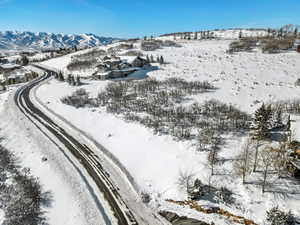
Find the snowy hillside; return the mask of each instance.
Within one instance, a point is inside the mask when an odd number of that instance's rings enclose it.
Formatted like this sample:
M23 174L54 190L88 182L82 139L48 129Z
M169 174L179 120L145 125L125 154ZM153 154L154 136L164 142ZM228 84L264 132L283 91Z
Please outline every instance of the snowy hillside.
M170 135L154 134L152 130L138 123L125 121L122 116L109 113L105 108L84 108L78 109L61 103L61 98L72 93L82 87L75 87L53 80L38 89L37 95L47 106L104 145L128 170L138 184L141 190L151 194L152 199L151 206L208 222L214 222L218 224L236 224L223 216L198 212L187 206L171 203L168 199L183 201L187 198L186 193L178 188L178 181L180 174L185 172L190 173L205 183L212 182L215 187L226 187L234 193L235 205L229 205L216 202L210 199L204 199L197 202L202 206L217 206L234 214L252 220L257 224L263 224L265 219L266 211L277 204L281 208L292 211L296 216L300 216L298 205L300 186L292 180L269 177L269 192L262 194L260 182L261 176L258 172L247 179L254 184L244 185L241 179L233 171L233 160L240 154L244 141L248 137L244 134L228 134L224 136L226 143L221 146L220 157L224 159L224 163L216 166L217 175L210 177L210 170L207 160L207 152L198 151L195 140L189 141L179 141ZM216 87L216 91L191 95L183 105L188 105L194 102L200 104L211 99L215 99L236 107L252 115L262 102L271 102L296 98L300 93L300 88L294 85L300 73L300 69L297 65L300 59L300 54L295 52L275 54L264 54L259 51L250 52L242 52L230 55L225 53L231 41L222 40L188 41L177 40L182 47L178 48L171 47L143 53L155 56L163 56L167 64L161 66L155 63L160 69L148 73L147 76L163 81L169 78L182 78L188 81L208 81ZM91 81L85 80L83 88L93 97L105 88L111 81ZM42 63L60 70L64 69L71 59L68 55L57 59ZM284 196L279 191L288 191ZM299 137L300 133L295 133L295 138ZM139 42L135 46L139 48Z
M4 32L0 32L0 49L39 49L60 48L76 46L79 48L84 47L93 47L111 43L116 39L107 37L100 37L96 35L92 34L83 34L77 35L73 34L71 35L57 34L41 32L37 33L29 32L6 31Z

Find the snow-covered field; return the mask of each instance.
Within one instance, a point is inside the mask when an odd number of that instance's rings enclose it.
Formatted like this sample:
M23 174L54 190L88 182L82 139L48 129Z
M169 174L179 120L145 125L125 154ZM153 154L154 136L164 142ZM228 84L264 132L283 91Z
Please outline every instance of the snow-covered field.
M197 152L192 142L177 142L170 136L164 136L154 135L151 130L136 123L127 123L120 117L109 114L103 109L96 109L90 108L78 109L62 104L59 100L64 96L69 95L79 88L84 88L94 96L110 82L108 81L85 81L85 85L81 87L72 87L53 79L37 90L37 95L44 104L101 143L116 156L132 175L142 191L151 192L153 199L151 205L160 209L167 209L180 214L202 219L207 222L213 221L217 224L232 224L224 218L198 213L190 209L177 206L163 201L167 199L180 200L186 199L186 194L177 187L177 182L180 171L189 171L204 182L208 182L210 172L207 163L207 153ZM215 92L201 94L193 97L192 101L202 102L213 98L233 105L244 111L251 113L260 106L259 102L265 102L289 99L299 97L300 89L293 84L300 75L300 54L294 52L270 55L259 52L247 53L226 54L230 41L222 40L211 40L209 41L180 41L182 48L165 48L145 54L162 55L167 63L158 70L150 72L146 75L161 80L172 77L178 77L190 80L209 81L218 88ZM235 193L236 202L235 206L220 205L226 210L253 220L258 224L262 224L265 216L265 211L276 205L288 210L299 216L300 188L299 183L281 181L281 187L286 186L295 194L286 195L269 192L262 195L260 185L242 185L242 180L231 172L232 164L226 163L217 170L221 175L213 176L212 181L214 185L218 187L225 186ZM228 159L232 159L238 154L245 137L228 136L228 142L222 147L221 156ZM71 59L69 55L43 62L44 65L60 70L64 70ZM208 201L200 200L201 205L213 205Z

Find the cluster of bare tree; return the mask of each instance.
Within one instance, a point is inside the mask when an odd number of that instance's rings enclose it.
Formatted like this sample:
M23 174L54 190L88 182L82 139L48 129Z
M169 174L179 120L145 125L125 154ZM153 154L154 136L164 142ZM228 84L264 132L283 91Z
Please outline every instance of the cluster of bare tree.
M76 79L73 75L69 74L67 78L67 81L69 85L76 86L80 86L82 84L80 78L80 76L76 76Z
M69 71L84 70L90 69L94 67L99 63L95 58L90 58L92 59L81 60L73 59L67 66L67 68Z
M280 101L276 102L271 105L274 105L275 107L279 107L281 108L283 112L290 114L294 114L299 115L300 113L300 99L290 99L292 100Z
M246 177L252 173L258 172L258 170L262 171L263 178L262 185L262 191L264 194L267 183L268 175L272 171L273 176L275 171L279 178L284 176L288 174L288 165L290 158L290 154L288 150L289 146L286 142L281 143L279 147L273 147L269 145L264 145L263 142L249 138L245 143L243 147L242 146L242 151L235 162L234 167L237 174L242 176L243 183L246 183Z
M141 46L141 50L146 51L154 51L162 47L181 47L180 45L175 42L174 42L170 40L164 40L166 41L151 39L150 40L146 40L142 41Z
M108 53L104 50L100 49L94 49L92 50L81 54L77 54L73 56L72 55L72 60L84 61L99 57L106 55Z
M241 52L246 51L248 52L253 50L253 48L257 47L257 40L253 38L243 38L238 41L234 41L230 43L229 47L229 51L228 49L227 53Z
M46 224L46 218L42 209L42 206L50 206L51 200L50 193L43 192L40 184L37 178L33 177L30 173L29 169L23 169L18 166L16 162L16 157L6 149L0 145L0 209L4 211L5 217L2 225L19 225L24 224L37 225Z
M186 191L190 200L199 200L203 198L210 199L217 202L229 205L234 204L235 200L233 196L233 192L223 186L219 188L215 187L212 185L210 179L208 183L209 184L205 184L200 180L195 178L193 174L187 171L180 171L179 176L177 182L178 187L183 190Z
M230 43L228 53L240 52L247 51L251 51L255 48L259 47L261 48L263 53L278 53L282 51L285 51L290 50L294 47L295 39L294 37L285 37L281 38L275 37L247 37L243 38L240 38L240 40Z
M108 112L119 114L123 114L126 120L133 121L137 121L146 126L153 129L155 133L160 133L169 134L179 139L190 139L196 136L198 130L199 149L204 150L213 148L217 150L220 143L219 139L222 132L231 132L244 130L249 128L250 118L247 114L240 111L232 106L224 104L214 100L208 101L201 104L196 103L186 107L181 106L188 96L214 90L215 88L209 83L205 81L203 82L196 81L190 82L177 78L171 78L164 81L159 81L155 79L148 79L141 81L131 81L115 82L108 84L105 90L99 93L97 99L91 99L87 97L79 102L91 101L91 105L105 106ZM78 107L82 107L86 104L78 104L76 100L79 93L75 93L71 96L65 97L63 102ZM217 133L219 138L212 138L210 131Z
M205 92L215 89L207 82L188 82L181 79L172 78L164 81L158 81L154 79L143 80L145 81L110 83L104 92L99 93L98 100L99 105L106 106L108 111L113 113L124 114L126 119L138 121L144 125L153 129L157 133L166 133L174 136L180 139L189 139L194 136L198 129L208 128L223 131L236 131L244 128L248 129L250 119L248 115L243 113L231 106L228 106L217 101L208 101L202 104L193 104L188 107L184 107L180 105L186 98L186 96Z
M236 173L242 176L243 183L246 183L246 176L254 172L258 172L258 167L263 173L262 192L265 192L265 188L267 183L267 178L270 171L276 171L279 178L288 174L288 164L291 159L290 156L290 142L291 138L290 125L289 126L290 118L284 126L283 122L283 110L282 106L274 105L276 106L262 104L262 106L256 110L252 125L252 131L243 146L240 154L235 162L234 166ZM271 141L271 132L275 127L281 135L280 145L276 147L266 143L266 141Z
M154 51L160 48L161 46L161 41L157 40L153 40L149 41L143 41L141 44L141 50L146 51Z
M93 100L89 98L89 94L85 91L87 90L81 88L81 89L76 90L71 96L68 96L64 97L61 99L62 103L73 106L77 108L89 106L95 106L95 104Z
M155 59L154 59L153 55L150 55L150 58L149 55L147 55L146 58L147 63L157 63L161 64L161 65L165 63L164 57L162 56L157 56L155 61Z
M294 45L295 41L295 39L294 38L286 37L287 38L279 39L268 39L264 40L261 42L262 50L263 53L278 53L282 51L286 51L292 49Z

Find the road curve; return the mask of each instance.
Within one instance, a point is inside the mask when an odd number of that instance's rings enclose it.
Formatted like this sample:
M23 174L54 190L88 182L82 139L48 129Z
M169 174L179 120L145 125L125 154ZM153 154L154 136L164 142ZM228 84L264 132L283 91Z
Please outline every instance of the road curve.
M14 98L15 103L21 112L42 132L54 143L50 136L46 134L45 129L50 133L74 155L84 167L88 173L92 178L102 193L109 204L113 212L115 217L118 221L118 225L137 225L139 224L131 211L121 197L118 190L111 181L108 174L104 169L99 161L98 156L94 154L92 150L86 145L78 141L35 106L31 101L29 96L31 90L42 82L48 79L54 72L43 68L40 68L46 71L45 75L23 86L16 91Z

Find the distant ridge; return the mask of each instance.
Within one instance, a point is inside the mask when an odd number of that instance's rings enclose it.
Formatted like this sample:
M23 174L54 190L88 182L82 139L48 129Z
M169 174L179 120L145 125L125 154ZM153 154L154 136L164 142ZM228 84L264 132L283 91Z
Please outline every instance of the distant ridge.
M79 48L100 46L102 45L109 44L118 39L109 37L102 37L92 34L78 34L80 35L72 34L67 35L63 34L58 34L42 32L35 33L31 32L6 31L5 31L0 33L0 49L10 50L25 49L48 49L59 48L72 47L76 46Z

